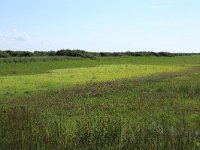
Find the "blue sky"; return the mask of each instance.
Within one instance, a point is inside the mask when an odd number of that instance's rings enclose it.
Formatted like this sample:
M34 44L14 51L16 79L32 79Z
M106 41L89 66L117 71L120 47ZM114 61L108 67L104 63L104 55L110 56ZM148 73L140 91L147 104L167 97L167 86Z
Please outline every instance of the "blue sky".
M184 52L200 52L200 0L0 0L0 49L27 50L54 50L70 48L71 49L82 49L90 51L155 51Z

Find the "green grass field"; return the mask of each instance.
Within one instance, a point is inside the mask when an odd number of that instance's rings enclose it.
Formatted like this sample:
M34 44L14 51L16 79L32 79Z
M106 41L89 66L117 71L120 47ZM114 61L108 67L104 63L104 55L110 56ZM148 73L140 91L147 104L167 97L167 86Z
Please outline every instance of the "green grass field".
M78 68L82 68L93 67L101 65L115 65L132 64L153 65L182 65L180 66L189 65L198 65L200 64L199 55L194 55L192 56L168 57L113 57L109 58L83 59L72 59L60 57L44 58L38 58L40 59L35 58L31 59L32 58L12 58L0 59L0 74L1 76L8 75L19 75L36 74L45 73L49 71L50 70L61 69Z
M87 68L60 69L54 70L49 70L48 73L39 74L31 75L24 75L6 76L0 77L0 81L1 85L0 90L0 97L6 98L7 97L12 97L30 94L39 91L43 91L51 89L64 88L80 85L89 82L94 82L109 81L126 78L130 78L141 77L157 73L177 71L185 69L187 67L173 66L174 67L168 66L143 65L105 65L103 66L99 66Z
M49 59L33 61L0 61L0 149L114 149L148 149L153 150L168 149L172 150L181 149L200 149L200 55L193 56L167 57L122 57L87 59L65 59L55 60Z

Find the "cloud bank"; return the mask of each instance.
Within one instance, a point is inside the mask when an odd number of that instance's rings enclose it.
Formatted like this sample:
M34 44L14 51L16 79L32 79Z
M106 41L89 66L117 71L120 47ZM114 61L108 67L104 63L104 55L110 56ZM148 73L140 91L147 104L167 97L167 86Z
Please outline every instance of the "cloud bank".
M19 42L30 41L31 40L30 35L29 37L28 33L24 32L16 31L18 30L12 30L14 31L4 33L0 32L0 40L5 41L21 41Z

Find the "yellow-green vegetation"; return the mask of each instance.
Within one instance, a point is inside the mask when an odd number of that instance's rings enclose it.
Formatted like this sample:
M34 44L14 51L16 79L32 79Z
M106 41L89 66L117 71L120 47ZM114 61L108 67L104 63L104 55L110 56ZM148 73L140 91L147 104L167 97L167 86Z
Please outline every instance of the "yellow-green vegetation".
M182 57L134 57L108 58L92 60L85 59L43 62L38 61L34 62L0 63L0 66L10 66L0 71L0 93L1 97L0 106L0 149L46 149L50 150L59 149L75 149L80 150L85 149L126 150L142 150L146 149L153 150L168 149L173 150L196 149L200 149L200 71L199 56L186 56ZM29 69L21 69L25 66L29 66ZM14 73L11 72L15 69Z
M84 68L93 67L101 65L115 65L132 64L136 65L140 64L145 65L166 65L175 66L179 65L183 66L185 65L196 66L200 64L200 55L193 55L191 56L187 56L165 57L113 57L103 58L87 59L75 58L77 59L72 59L60 57L48 57L42 58L44 57L34 58L8 58L0 59L0 76L11 75L20 75L47 73L50 70L60 69L79 68Z
M153 74L166 72L179 71L187 68L182 66L150 65L126 65L108 65L86 68L61 69L55 70L51 70L47 73L32 75L22 75L8 76L4 76L0 77L0 84L1 82L0 91L0 96L5 98L6 97L20 96L24 94L29 94L38 91L42 91L50 89L54 89L64 87L69 87L86 83L87 82L93 82L110 81L125 78L142 77Z

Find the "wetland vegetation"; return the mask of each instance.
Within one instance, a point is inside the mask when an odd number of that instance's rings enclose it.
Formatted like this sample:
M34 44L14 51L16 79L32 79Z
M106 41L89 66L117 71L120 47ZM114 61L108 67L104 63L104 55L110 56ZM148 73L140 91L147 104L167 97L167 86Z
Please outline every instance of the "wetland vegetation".
M63 56L55 56L33 57L1 58L0 65L0 149L114 149L112 150L121 149L173 149L200 149L200 55L162 57L150 56L132 57L128 56L114 57L80 58L74 58Z

